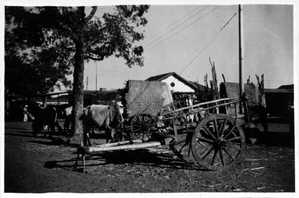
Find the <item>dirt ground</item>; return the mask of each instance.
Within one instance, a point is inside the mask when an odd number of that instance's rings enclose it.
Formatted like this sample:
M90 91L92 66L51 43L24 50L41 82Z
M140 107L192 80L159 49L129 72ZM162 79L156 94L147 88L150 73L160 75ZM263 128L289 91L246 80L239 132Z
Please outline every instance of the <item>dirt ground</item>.
M29 192L33 193L48 192L94 192L98 193L107 192L294 192L295 188L294 156L293 137L276 133L270 134L271 136L261 136L260 144L248 145L244 161L229 169L220 172L199 170L195 167L189 166L176 159L174 155L165 148L158 148L145 150L116 152L95 156L87 160L87 173L82 173L73 169L76 148L64 145L57 136L53 140L42 136L32 137L30 123L5 123L5 192Z

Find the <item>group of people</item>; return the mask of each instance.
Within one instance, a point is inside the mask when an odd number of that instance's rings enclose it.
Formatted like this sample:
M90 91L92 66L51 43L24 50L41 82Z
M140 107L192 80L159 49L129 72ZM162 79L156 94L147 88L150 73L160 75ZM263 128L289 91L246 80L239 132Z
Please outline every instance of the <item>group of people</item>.
M38 133L42 133L45 129L48 133L46 133L50 136L56 132L56 127L58 131L58 132L62 133L62 128L59 123L58 120L58 112L55 106L52 106L44 104L41 105L36 103L31 105L30 110L27 109L27 115L32 115L33 118L32 123L33 134L35 137Z

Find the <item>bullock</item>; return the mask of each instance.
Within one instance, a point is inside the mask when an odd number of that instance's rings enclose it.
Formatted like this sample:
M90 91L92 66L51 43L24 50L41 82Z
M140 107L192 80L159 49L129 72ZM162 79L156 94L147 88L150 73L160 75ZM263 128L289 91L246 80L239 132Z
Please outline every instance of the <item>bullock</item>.
M70 134L70 136L73 130L73 123L74 125L73 120L74 116L73 115L73 108L74 107L70 106L66 108L65 108L63 113L64 117L64 123L63 125L64 129L63 129L65 134ZM89 126L89 133L91 132L92 135L94 135L94 129L94 123L88 123L89 124L88 128ZM88 107L83 110L86 111ZM92 124L93 124L92 126L91 124Z
M33 108L32 106L32 113L34 117L34 119L32 123L33 135L36 136L39 132L40 134L46 125L48 127L48 131L50 136L53 134L51 133L55 133L55 127L58 127L58 130L61 131L61 128L58 123L57 116L57 112L55 107L51 106L42 107L38 106L34 106Z
M117 129L121 128L124 120L122 114L121 115L121 110L118 104L114 102L112 105L91 105L85 108L83 112L84 113L83 118L84 127L84 131L87 141L88 144L90 144L89 139L89 134L92 126L94 126L94 125L100 129L106 130L105 131L106 139L106 143L111 142L116 140L116 135L118 135L121 137L121 133L117 134Z

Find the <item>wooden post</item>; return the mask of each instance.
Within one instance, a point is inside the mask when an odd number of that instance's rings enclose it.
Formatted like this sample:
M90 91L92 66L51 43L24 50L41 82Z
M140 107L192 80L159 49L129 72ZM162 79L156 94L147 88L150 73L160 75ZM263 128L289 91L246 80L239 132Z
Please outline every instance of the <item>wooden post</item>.
M85 89L88 90L88 75L86 78L86 85Z
M242 12L241 14L242 9L240 3L238 6L238 25L239 41L239 98L243 97L242 96L242 67L243 59L242 44L243 46L242 36L243 32L242 31ZM239 112L242 113L242 105L240 101L239 106Z
M237 109L237 103L234 104L235 114L235 118L236 120L238 116Z
M96 73L95 71L96 75L96 80L95 78L96 82L96 86L95 88L98 92L98 71L96 70L98 70L96 62L95 61Z
M204 84L207 89L208 87L208 76L207 72L204 76Z
M212 73L212 79L211 83L212 81L213 91L213 99L218 99L219 97L218 87L217 76L215 65L215 62L211 60L210 56L209 59L209 61L211 65L212 69L211 67Z

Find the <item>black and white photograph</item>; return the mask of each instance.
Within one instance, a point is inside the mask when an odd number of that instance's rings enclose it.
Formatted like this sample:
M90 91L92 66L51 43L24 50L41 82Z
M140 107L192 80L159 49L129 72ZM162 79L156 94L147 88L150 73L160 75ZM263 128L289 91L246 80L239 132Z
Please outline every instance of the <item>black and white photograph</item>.
M2 168L3 195L27 193L94 193L120 193L161 193L165 195L172 193L211 193L228 192L233 194L248 193L270 193L275 196L295 195L295 117L294 86L296 78L294 70L295 46L296 3L289 1L252 3L240 1L209 3L173 1L161 4L156 1L114 3L104 4L99 1L77 1L77 5L69 1L41 1L35 4L5 1L2 8L3 70L1 116Z

